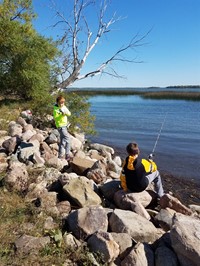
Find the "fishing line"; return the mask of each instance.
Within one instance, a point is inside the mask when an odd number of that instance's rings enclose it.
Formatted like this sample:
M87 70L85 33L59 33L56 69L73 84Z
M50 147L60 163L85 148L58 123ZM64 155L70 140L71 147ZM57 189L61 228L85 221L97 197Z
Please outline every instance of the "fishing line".
M159 139L164 125L166 120L167 114L169 113L166 112L165 116L161 125L160 129L158 133L157 138L154 145L152 152L149 156L148 158L152 160L153 159L155 150Z

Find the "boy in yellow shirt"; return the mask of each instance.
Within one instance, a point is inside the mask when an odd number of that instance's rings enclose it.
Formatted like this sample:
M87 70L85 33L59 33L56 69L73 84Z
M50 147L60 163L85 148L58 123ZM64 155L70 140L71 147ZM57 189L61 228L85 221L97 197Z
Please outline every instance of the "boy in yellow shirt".
M69 134L67 129L68 121L67 116L70 116L71 114L71 113L65 105L65 98L62 96L58 96L56 100L56 104L54 106L53 114L56 126L60 134L60 139L58 157L60 158L64 158L69 161L70 159L70 154L69 156L70 150L70 141Z

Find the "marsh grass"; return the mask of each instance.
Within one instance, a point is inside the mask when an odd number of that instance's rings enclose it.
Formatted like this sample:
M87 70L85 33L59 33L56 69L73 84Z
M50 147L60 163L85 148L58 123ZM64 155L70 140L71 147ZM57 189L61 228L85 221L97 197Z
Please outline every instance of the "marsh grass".
M195 92L191 91L191 92L171 91L157 91L147 92L145 91L121 89L117 90L112 89L104 90L96 89L98 90L80 90L76 91L78 95L91 96L89 97L101 95L106 96L121 96L136 95L140 96L144 98L161 100L164 99L173 100L171 99L178 100L179 100L200 101L200 92Z

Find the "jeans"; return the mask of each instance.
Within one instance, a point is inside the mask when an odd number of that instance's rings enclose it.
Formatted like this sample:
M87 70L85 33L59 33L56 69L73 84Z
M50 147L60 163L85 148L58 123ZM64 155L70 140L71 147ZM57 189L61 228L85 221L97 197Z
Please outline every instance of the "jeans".
M60 132L60 137L59 150L58 157L61 158L65 155L69 155L70 149L70 139L69 134L67 130L67 127L65 126L63 127L58 128L59 134Z
M156 171L146 176L149 182L149 185L152 181L155 185L155 189L159 197L162 197L164 194L164 192L162 184L161 177L159 171Z

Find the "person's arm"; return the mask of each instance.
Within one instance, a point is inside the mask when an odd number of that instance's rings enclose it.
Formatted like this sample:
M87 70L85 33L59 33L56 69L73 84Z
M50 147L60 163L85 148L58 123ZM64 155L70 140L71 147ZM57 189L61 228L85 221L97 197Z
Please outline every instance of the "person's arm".
M61 108L61 112L63 113L63 115L71 116L71 112L69 110L66 106L64 106Z
M125 163L124 161L122 168L122 170L120 176L121 185L122 189L126 192L128 190L126 182L126 177L124 173L124 167Z

